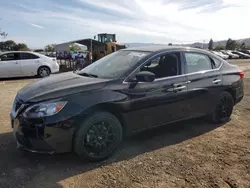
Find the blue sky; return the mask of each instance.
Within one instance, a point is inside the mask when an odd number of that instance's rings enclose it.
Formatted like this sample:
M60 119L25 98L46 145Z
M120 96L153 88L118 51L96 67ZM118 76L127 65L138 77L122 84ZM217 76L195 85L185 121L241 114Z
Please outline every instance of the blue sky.
M186 43L206 40L207 42L211 37L215 40L227 39L229 37L237 39L250 37L250 27L246 18L250 17L250 0L2 0L0 8L0 28L9 34L6 39L11 39L20 42L25 42L32 48L38 48L43 47L47 44L66 42L66 41L92 37L98 33L106 32L109 33L116 33L118 41L123 43L128 42L171 43Z

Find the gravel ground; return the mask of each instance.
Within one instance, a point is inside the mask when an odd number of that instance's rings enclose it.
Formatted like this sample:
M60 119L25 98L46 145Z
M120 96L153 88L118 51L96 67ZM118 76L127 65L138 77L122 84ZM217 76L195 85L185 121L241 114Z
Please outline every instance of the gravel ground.
M36 80L32 78L24 79L0 80L0 181L0 187L6 188L11 187L40 188L44 187L53 188L69 187L84 188L94 187L95 188L103 187L120 188L126 187L143 188L150 188L155 187L164 188L185 187L244 188L250 188L250 182L250 85L250 71L247 71L249 62L234 62L233 63L238 65L245 70L245 97L242 102L235 107L231 121L222 125L215 125L209 124L202 120L194 120L182 123L170 125L142 133L129 138L124 143L119 152L114 156L106 161L99 163L88 163L83 161L73 154L53 155L39 155L18 151L10 127L9 114L13 100L17 91L27 84Z

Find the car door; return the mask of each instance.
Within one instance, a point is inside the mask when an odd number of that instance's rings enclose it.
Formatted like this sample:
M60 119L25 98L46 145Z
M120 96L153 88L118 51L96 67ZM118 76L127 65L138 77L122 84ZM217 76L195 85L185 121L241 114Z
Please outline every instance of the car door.
M22 75L21 70L20 58L20 54L18 53L5 53L0 56L1 61L0 62L0 77L17 77Z
M221 64L220 60L206 54L195 52L183 52L184 57L186 70L188 82L189 107L188 115L195 117L202 116L211 113L214 109L218 99L223 89L222 86L222 76L219 67Z
M26 52L22 52L21 54L20 52L21 58L21 67L22 73L24 76L28 76L37 75L37 71L39 67L41 62L40 61L40 57L34 54Z
M148 71L153 73L156 75L156 79L152 82L140 82L133 86L133 81L130 85L129 98L130 96L130 110L131 112L127 118L130 120L134 130L142 129L156 126L182 119L186 119L186 113L187 109L185 103L187 99L187 80L186 76L182 74L183 70L182 62L180 57L180 53L176 52L177 53L167 53L161 54L156 57L145 62L143 66L139 68L139 71Z

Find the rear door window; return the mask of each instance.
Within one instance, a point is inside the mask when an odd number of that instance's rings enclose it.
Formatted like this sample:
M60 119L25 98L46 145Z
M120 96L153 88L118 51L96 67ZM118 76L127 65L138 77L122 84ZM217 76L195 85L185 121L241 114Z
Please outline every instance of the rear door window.
M37 59L40 57L34 54L28 53L21 53L21 59L24 60Z
M213 68L212 65L211 59L206 55L198 53L191 53L187 52L189 53L184 53L186 61L187 66L187 73L193 73L202 71L211 70Z

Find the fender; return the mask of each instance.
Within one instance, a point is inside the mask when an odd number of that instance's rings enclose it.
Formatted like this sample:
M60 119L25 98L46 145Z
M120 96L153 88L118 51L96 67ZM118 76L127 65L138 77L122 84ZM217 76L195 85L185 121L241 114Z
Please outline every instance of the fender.
M114 91L108 90L96 90L94 91L84 92L68 96L64 98L59 99L63 101L68 101L66 109L62 109L59 113L53 116L49 117L46 118L46 124L56 124L56 122L61 121L66 121L72 125L73 126L80 123L78 122L83 120L83 118L91 113L90 109L92 109L98 106L104 105L112 105L113 109L114 110L119 113L120 112L127 111L129 108L129 103L130 105L128 98L126 94Z

